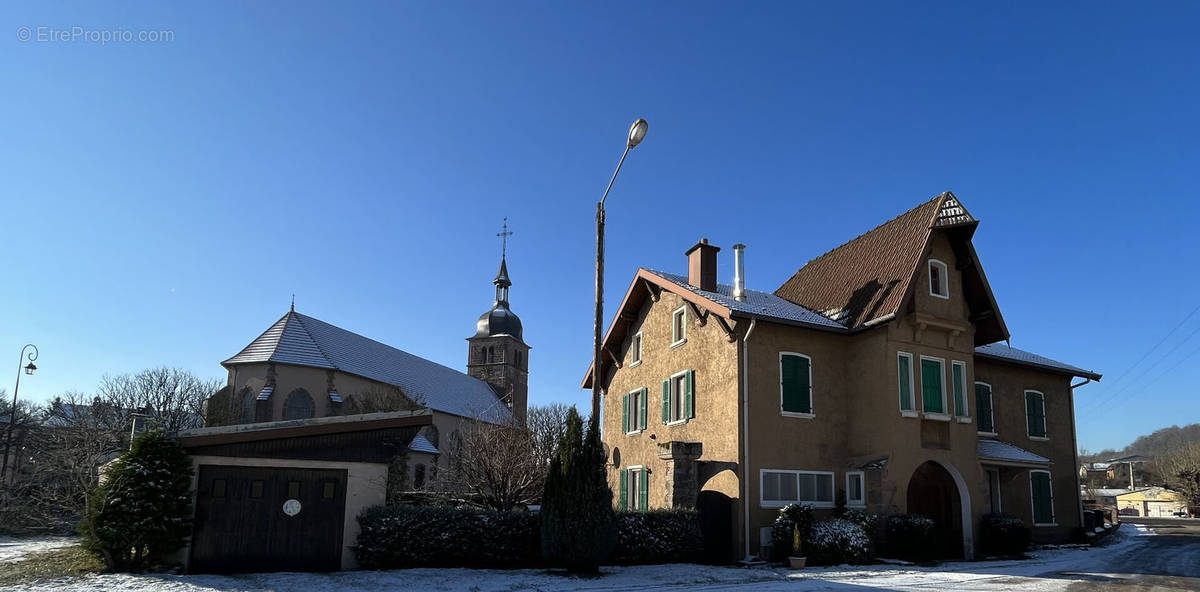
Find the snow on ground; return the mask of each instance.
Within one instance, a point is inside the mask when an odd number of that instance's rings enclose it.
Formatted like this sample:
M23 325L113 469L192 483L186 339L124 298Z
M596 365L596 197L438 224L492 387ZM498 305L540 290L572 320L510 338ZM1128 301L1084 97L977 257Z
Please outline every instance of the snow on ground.
M577 578L551 574L543 570L413 569L375 572L364 571L323 574L291 573L255 574L230 576L149 574L145 575L109 574L0 589L4 592L38 592L52 590L66 592L216 592L335 592L401 590L427 590L439 592L456 592L580 590L587 591L674 589L701 590L728 590L743 589L801 591L824 590L992 590L1036 592L1064 590L1071 584L1115 577L1113 573L1098 577L1110 559L1145 541L1146 530L1127 528L1113 535L1114 542L1104 547L1089 549L1060 549L1035 552L1033 559L977 562L952 562L933 567L883 565L812 568L796 571L773 567L736 568L695 565L657 565L605 568L601 578Z
M80 540L76 537L48 537L20 538L0 536L0 562L7 562L20 560L30 554L48 551L76 544Z

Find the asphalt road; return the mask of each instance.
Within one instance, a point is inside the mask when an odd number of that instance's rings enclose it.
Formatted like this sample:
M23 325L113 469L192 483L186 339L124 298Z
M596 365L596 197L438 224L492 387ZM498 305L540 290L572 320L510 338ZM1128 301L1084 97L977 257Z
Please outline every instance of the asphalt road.
M1144 542L1127 552L1112 556L1104 569L1083 574L1062 571L1054 575L1084 579L1073 584L1066 589L1072 591L1117 590L1125 591L1200 590L1200 519L1132 518L1125 517L1124 522L1150 527L1156 536L1144 537Z

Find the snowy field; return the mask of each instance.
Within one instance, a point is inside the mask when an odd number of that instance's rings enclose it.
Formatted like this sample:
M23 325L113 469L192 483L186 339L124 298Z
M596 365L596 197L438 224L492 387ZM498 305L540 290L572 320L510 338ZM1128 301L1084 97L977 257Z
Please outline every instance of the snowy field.
M78 542L78 537L53 537L19 538L0 536L0 562L7 562L20 560L28 555L56 549L72 545Z
M665 565L604 568L604 577L585 579L548 574L543 570L519 570L419 569L378 572L365 571L324 574L277 573L234 576L191 575L96 575L78 579L2 588L4 592L62 591L75 592L161 591L166 592L337 592L400 590L458 591L641 590L669 589L706 590L730 590L741 589L802 591L817 590L1020 590L1024 592L1059 591L1074 586L1101 589L1128 577L1106 570L1113 559L1136 550L1150 531L1127 524L1112 545L1095 549L1048 550L1036 552L1033 559L1017 561L953 562L930 568L890 565L821 567L797 571L768 567L742 568L693 565ZM47 548L45 540L31 543L35 550Z

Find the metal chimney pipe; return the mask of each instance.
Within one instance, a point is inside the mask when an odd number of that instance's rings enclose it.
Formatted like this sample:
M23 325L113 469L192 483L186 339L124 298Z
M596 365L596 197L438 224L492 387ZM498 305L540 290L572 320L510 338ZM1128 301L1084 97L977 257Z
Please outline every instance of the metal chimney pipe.
M745 281L744 252L746 245L739 243L733 246L735 262L735 273L733 283L733 297L740 302L746 300L745 291Z

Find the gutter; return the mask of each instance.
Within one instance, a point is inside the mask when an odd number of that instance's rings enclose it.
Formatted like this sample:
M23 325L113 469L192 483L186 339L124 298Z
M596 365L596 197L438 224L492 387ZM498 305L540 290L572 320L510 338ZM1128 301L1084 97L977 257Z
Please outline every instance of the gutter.
M1069 401L1071 412L1071 433L1073 445L1073 467L1079 467L1078 448L1074 399L1074 389L1087 384L1093 379L1084 376L1084 381L1070 386L1068 393ZM1084 519L1082 501L1079 496L1082 487L1081 478L1078 470L1074 470L1076 483L1075 491L1076 497L1076 504L1080 526L1084 525Z
M749 494L750 482L749 467L750 467L748 390L749 350L749 339L755 328L757 319L752 318L749 327L742 340L743 351L742 356L741 380L742 402L742 492L745 556L742 563L752 563L756 557L751 554L750 521L750 503Z

